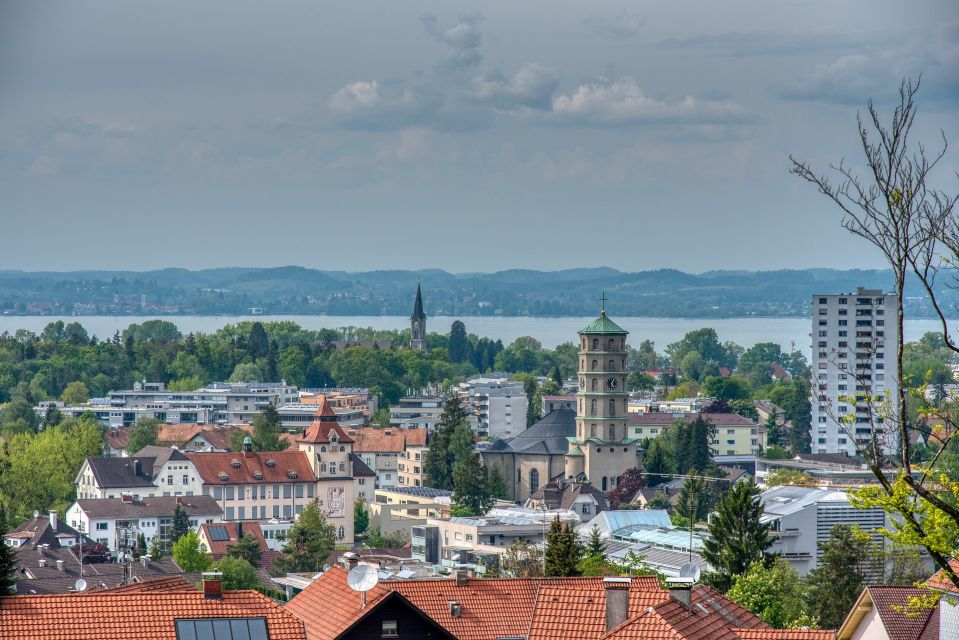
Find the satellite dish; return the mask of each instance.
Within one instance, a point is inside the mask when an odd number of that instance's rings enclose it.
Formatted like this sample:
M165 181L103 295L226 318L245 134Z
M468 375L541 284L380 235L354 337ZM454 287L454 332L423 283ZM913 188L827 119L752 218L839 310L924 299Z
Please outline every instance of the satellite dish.
M34 510L33 513L33 517L36 518L39 516L39 512L38 510Z
M694 583L698 581L701 575L701 571L698 565L690 562L681 566L679 570L679 577L684 578L691 579Z
M85 591L87 587L87 581L81 578L75 582L75 589L80 592Z
M377 568L369 565L359 565L349 571L347 578L348 586L355 591L362 592L370 591L379 581Z

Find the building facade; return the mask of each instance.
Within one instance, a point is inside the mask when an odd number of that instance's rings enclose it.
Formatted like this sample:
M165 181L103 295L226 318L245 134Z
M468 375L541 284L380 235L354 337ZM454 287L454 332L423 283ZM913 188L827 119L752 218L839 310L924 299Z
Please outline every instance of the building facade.
M860 288L855 293L812 296L812 347L811 450L815 453L844 453L855 456L858 446L868 444L874 432L885 452L893 453L898 445L896 426L889 421L896 415L898 384L895 367L895 352L898 341L895 297L880 290Z
M126 415L122 417L124 425L135 420L137 408L158 412L175 409L184 412L197 412L197 417L192 422L200 421L200 409L208 410L203 422L249 423L270 404L277 406L297 402L299 395L297 387L282 382L276 383L254 382L232 383L214 383L193 391L177 392L167 390L164 383L136 383L131 390L110 391L108 404L120 414L129 413L132 418L128 423ZM153 415L159 419L167 422L166 418Z
M478 435L496 438L509 438L519 434L526 428L526 416L528 399L522 382L511 381L506 376L475 378L459 385L457 393L472 416L471 423Z
M191 460L182 452L176 449L158 446L147 446L133 457L86 458L75 480L78 499L95 499L118 498L124 495L143 497L190 496L202 494L203 481Z

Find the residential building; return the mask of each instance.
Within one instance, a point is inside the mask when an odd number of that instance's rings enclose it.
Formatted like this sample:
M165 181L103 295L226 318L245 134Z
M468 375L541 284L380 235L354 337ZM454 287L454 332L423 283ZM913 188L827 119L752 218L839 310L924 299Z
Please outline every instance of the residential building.
M201 549L205 550L216 562L227 555L229 546L237 544L239 540L247 536L255 540L260 548L260 558L256 566L267 571L272 568L272 561L279 554L271 548L263 530L257 522L243 521L230 522L204 523L198 528L198 535Z
M655 577L470 579L464 571L447 580L383 580L363 595L351 591L346 583L347 569L336 565L291 599L284 609L303 620L309 640L397 637L410 638L456 638L474 640L516 639L531 640L621 640L647 638L683 640L832 640L834 631L773 629L746 609L706 587L677 579L664 590Z
M522 432L526 427L526 416L528 401L522 382L509 380L504 374L502 378L492 376L475 378L460 384L457 389L457 393L468 411L472 414L471 423L478 435L496 438L509 438Z
M78 499L95 499L118 498L124 495L143 497L199 495L202 491L202 480L194 465L184 453L174 448L153 445L144 448L133 457L107 458L86 458L75 480Z
M414 308L410 318L411 331L410 348L414 350L425 351L427 348L427 339L426 316L424 310L420 285L418 282L415 297Z
M367 504L370 528L377 528L384 534L400 531L408 532L410 527L425 524L428 518L448 517L451 503L452 491L425 487L393 487L386 489L376 489L373 501Z
M568 409L576 411L576 399L575 395L557 395L555 396L543 396L541 400L541 408L540 406L541 415L545 415L555 410L562 408Z
M959 627L941 627L941 609L950 609L950 604L938 602L932 607L910 608L910 601L927 599L930 593L929 589L912 586L866 585L836 635L836 640L943 640L959 638Z
M774 542L769 552L778 554L789 562L803 577L817 566L820 552L817 544L828 541L833 526L837 524L856 525L870 534L874 541L881 549L884 545L884 539L878 531L888 525L886 513L881 508L858 509L853 507L846 491L792 486L780 486L765 491L759 496L765 510L761 520L772 524L771 532Z
M544 486L532 493L525 503L525 507L535 509L560 510L573 511L583 521L590 520L599 513L608 510L609 504L605 494L587 483L575 482L569 482L559 479Z
M428 444L415 445L411 444L407 444L400 456L397 466L398 482L398 487L425 487L427 478L424 465L429 449Z
M411 395L400 398L399 402L390 406L390 425L395 427L416 428L425 428L431 431L435 430L442 414L445 398L437 394L428 394L424 395Z
M33 550L41 546L46 549L70 548L80 542L81 533L61 520L56 511L50 511L48 515L36 515L4 534L4 543L20 551Z
M370 468L376 472L375 488L386 488L404 484L400 482L400 466L408 476L422 475L422 466L415 459L407 462L403 455L408 447L418 449L422 458L422 451L427 445L427 429L410 429L365 427L346 430L346 434L353 440L353 451ZM414 484L406 486L420 486Z
M114 553L124 549L134 549L138 535L142 534L148 546L156 539L163 544L169 544L174 511L178 507L182 508L189 518L191 527L196 531L203 522L220 522L224 513L212 498L202 495L187 497L148 497L137 499L126 495L120 498L90 499L78 499L67 509L66 518L74 529L85 532L91 539L105 545Z
M896 429L889 421L896 413L898 382L896 378L895 353L898 338L895 297L880 290L860 288L855 293L812 296L812 407L811 446L813 452L856 454L859 446L869 443L874 433L885 453L893 453L898 446ZM880 402L870 402L868 398L880 398Z
M669 413L651 412L630 414L628 428L631 437L637 439L654 438L667 430L678 420L691 422L701 417L709 421L716 430L710 445L713 455L724 456L741 456L758 454L766 445L766 432L764 427L736 413Z
M314 402L301 402L280 405L277 409L283 428L291 432L303 432L313 420L318 405ZM348 406L340 408L333 407L333 411L336 416L338 424L344 428L352 428L363 427L369 423L369 416L364 408L352 406Z
M164 580L193 588L193 583L200 578L198 574L185 574L169 555L155 560L145 556L134 562L113 562L91 563L85 558L82 573L79 561L79 547L48 547L39 544L35 549L20 548L17 554L17 594L56 594L77 593L76 585L81 576L87 584L86 591L98 591L120 587L130 588L140 582ZM85 536L84 545L90 541ZM67 526L60 522L59 527Z
M274 452L253 452L251 441L242 453L190 453L189 458L194 464L203 483L202 491L219 505L226 521L243 520L265 520L274 519L290 521L310 502L316 499L316 478L306 455L296 449Z
M193 391L177 392L167 390L164 383L136 383L131 390L110 391L109 403L114 410L123 413L123 424L133 423L136 409L157 406L159 412L173 409L193 411L208 409L210 414L201 419L200 414L192 422L249 423L270 404L277 406L298 402L299 395L297 387L282 381L278 383L254 382L232 383L214 383ZM166 417L153 416L166 422Z
M676 414L697 413L702 412L712 399L706 398L679 398L672 400L662 400L651 397L637 398L630 399L628 408L630 413L667 413Z
M249 640L307 640L303 623L268 597L252 590L224 591L218 573L203 574L203 589L198 591L187 581L179 578L130 584L118 588L58 595L16 595L0 597L0 636L6 640L97 640L104 638L122 638L126 640L212 640L245 638Z
M209 422L214 413L211 409L204 407L182 407L167 401L158 401L141 405L143 406L117 407L110 398L92 398L86 404L74 406L65 406L60 409L65 416L75 418L85 414L93 414L103 426L111 428L128 427L141 418L157 419L172 424L197 424Z

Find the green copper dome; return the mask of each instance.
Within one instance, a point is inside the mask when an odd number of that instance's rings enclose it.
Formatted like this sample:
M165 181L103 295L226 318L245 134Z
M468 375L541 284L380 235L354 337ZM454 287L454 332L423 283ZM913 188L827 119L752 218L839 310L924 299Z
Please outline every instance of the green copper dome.
M582 334L618 334L625 335L629 333L606 316L605 310L603 310L598 318L577 333Z

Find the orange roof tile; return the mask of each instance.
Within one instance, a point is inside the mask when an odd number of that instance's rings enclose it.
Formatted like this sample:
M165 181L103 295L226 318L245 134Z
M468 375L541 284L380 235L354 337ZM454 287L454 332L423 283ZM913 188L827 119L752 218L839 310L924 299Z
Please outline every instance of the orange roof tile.
M959 593L959 590L943 570L939 570L927 581L927 585L933 588L956 593ZM950 568L959 576L959 559L952 559L949 563Z
M570 638L599 638L606 632L605 621L606 603L604 586L601 580L584 584L576 582L559 585L546 585L540 590L530 627L529 640L566 640ZM630 583L629 612L633 614L669 600L668 592L659 588L658 582L653 589L648 589L644 583L636 584L635 580Z
M194 464L204 484L233 485L237 484L290 483L289 471L296 472L296 482L315 482L315 478L306 453L296 450L289 450L277 452L253 452L249 454L242 452L204 452L188 453L187 456ZM221 479L220 473L226 474L226 479ZM262 474L262 478L258 479L256 473ZM271 459L273 464L268 464Z
M338 424L335 413L322 395L318 408L314 414L316 418L307 428L303 437L298 439L298 442L311 443L327 443L331 441L331 434L335 433L339 442L348 443L355 442L343 430Z
M611 630L602 636L602 640L684 640L683 636L678 633L662 616L654 610L643 612Z
M271 640L305 640L304 624L265 596L254 591L226 591L220 599L206 599L202 592L158 592L138 593L101 591L81 594L8 596L0 598L0 639L13 640L176 640L175 619L225 618L265 618Z
M197 591L196 587L192 582L181 576L170 576L130 583L109 589L110 593L116 594L125 593L171 592L190 592Z
M347 573L342 567L336 566L331 568L300 593L284 605L284 609L302 621L310 640L326 640L335 637L361 616L364 611L360 594L352 590L347 584L346 579ZM388 594L389 590L379 584L366 593L367 610Z
M161 424L157 433L157 441L163 443L183 444L187 442L198 434L203 430L202 426L197 424Z
M427 429L416 428L416 429L362 427L349 429L347 433L354 441L354 452L379 452L400 453L404 451L407 446L424 446L426 442L426 435Z
M780 629L768 628L764 629L757 628L753 629L733 629L741 640L833 640L836 635L836 630L821 630L801 628L799 629Z

